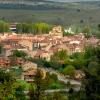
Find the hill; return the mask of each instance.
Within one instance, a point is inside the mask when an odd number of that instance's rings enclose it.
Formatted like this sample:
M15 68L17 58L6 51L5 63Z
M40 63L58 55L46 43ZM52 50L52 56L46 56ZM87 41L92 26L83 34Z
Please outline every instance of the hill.
M100 2L89 2L69 3L61 2L63 3L51 2L37 2L37 3L33 0L34 2L30 1L33 3L29 4L29 2L25 4L25 2L20 4L16 3L10 3L6 4L0 3L0 17L1 21L2 19L7 21L10 22L47 22L51 24L60 24L65 26L75 24L87 25L88 24L97 26L99 24L100 20Z

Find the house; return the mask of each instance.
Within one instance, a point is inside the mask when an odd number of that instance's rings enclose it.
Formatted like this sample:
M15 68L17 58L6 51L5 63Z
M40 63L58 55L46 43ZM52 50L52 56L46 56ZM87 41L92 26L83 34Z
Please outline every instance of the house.
M37 68L37 64L32 62L25 62L22 66L23 71L32 70L36 70Z
M31 56L32 58L36 57L36 58L38 57L43 58L49 60L50 60L50 57L53 53L58 51L62 49L67 50L68 54L70 55L76 52L80 52L84 51L84 47L88 44L90 44L94 46L99 45L100 45L99 40L100 42L100 40L94 37L92 37L88 39L86 39L82 33L75 35L66 36L62 37L63 33L62 28L61 26L56 26L49 32L49 36L48 34L40 35L35 35L35 36L31 34L4 34L4 36L1 35L1 42L5 50L5 56L7 56L11 55L11 51L14 50L19 50L24 51L29 55L27 56Z
M16 65L20 66L25 62L22 58L18 58L8 57L0 57L0 67L3 68L8 68L14 65Z
M0 57L0 68L9 68L11 64L11 60L7 57Z
M36 70L30 70L23 72L23 73L21 77L22 80L26 80L25 81L30 83L34 81L34 78L37 72Z
M28 82L32 82L35 75L36 75L37 69L37 64L30 62L25 62L22 66L23 72L21 78L23 80L27 81Z
M48 61L49 61L52 54L53 53L43 50L38 50L35 56L33 57L36 58L42 58Z
M75 79L79 80L83 78L85 76L84 72L83 72L80 70L76 70L75 73Z
M29 40L19 40L21 41L17 42L23 46L29 48L27 49L32 51L33 49L33 42Z
M62 27L60 26L57 26L53 27L53 28L49 33L49 35L60 36L62 37L63 35Z

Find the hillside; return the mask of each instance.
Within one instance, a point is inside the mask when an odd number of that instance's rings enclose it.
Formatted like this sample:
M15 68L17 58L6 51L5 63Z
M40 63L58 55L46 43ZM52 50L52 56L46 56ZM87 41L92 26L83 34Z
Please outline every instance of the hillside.
M7 21L10 22L47 22L51 24L60 24L65 26L75 24L87 25L88 24L97 26L99 24L100 20L100 2L91 2L69 3L46 2L34 2L30 1L32 2L31 4L26 2L22 3L23 4L19 4L13 3L14 4L8 3L0 3L0 17L1 21L2 19Z

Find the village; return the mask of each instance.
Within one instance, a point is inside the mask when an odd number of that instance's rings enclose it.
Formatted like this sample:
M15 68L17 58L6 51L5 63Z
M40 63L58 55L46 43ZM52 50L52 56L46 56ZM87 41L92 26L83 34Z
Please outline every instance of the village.
M77 35L75 35L63 36L62 26L55 26L49 33L49 34L36 35L28 34L24 34L8 33L0 34L0 43L3 47L2 54L1 52L0 59L0 68L4 68L9 69L12 65L13 67L12 63L13 61L11 56L9 55L12 55L12 51L16 50L20 51L24 51L28 56L28 57L37 58L41 58L47 60L45 61L50 61L51 56L56 52L62 50L66 50L69 56L76 52L84 52L84 49L86 45L91 45L95 46L100 45L100 40L95 37L94 36L88 39L81 33ZM25 61L25 60L19 57L15 59L14 64L16 64L18 66L22 66L23 72L22 76L21 74L21 79L24 80L28 81L28 82L32 81L32 77L36 74L37 66L37 64L29 61ZM80 72L80 71L78 71L77 70L76 77L79 78L81 77ZM45 76L45 72L47 71L42 70ZM77 74L78 72L79 72L79 74Z
M0 100L100 100L100 0L0 0Z

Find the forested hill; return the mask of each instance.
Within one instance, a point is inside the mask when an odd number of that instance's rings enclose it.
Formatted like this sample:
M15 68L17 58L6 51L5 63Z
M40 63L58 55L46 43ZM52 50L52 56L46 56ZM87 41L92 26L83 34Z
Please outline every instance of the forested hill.
M39 3L34 2L34 3L29 2L27 3L0 3L0 9L16 9L29 10L41 10L39 11L44 10L56 10L67 9L65 7L57 5L47 3L41 2L37 2Z
M45 0L0 0L0 3L23 3L21 2L25 3L28 2L26 3L31 2L43 2Z
M42 8L40 7L45 5L45 4L44 0L0 0L0 8L3 9L39 9L37 8L42 9L46 7L42 7Z
M45 1L43 0L0 0L1 1Z
M68 9L83 8L81 9L87 8L85 9L89 8L90 10L90 8L94 9L95 8L100 7L100 1L96 1L86 2L82 3L84 2L70 3L66 2L68 3L61 2L60 3L58 2L51 2L48 0L0 0L0 9L18 9L33 10L52 10L50 9L55 10L60 10L64 9L64 10ZM54 1L56 0L52 0L50 1ZM73 1L75 0L70 0ZM83 5L84 3L84 7Z
M100 0L45 0L47 1L60 2L85 2L88 1L86 2L91 1L89 2L94 1L100 1Z
M95 26L97 26L100 22L100 1L84 2L69 3L61 2L62 3L54 2L47 2L47 0L44 3L44 0L0 0L0 18L1 20L5 20L9 22L46 22L52 24L58 24L66 26L69 25L75 25L76 27L76 23L78 25L85 25L89 24Z

